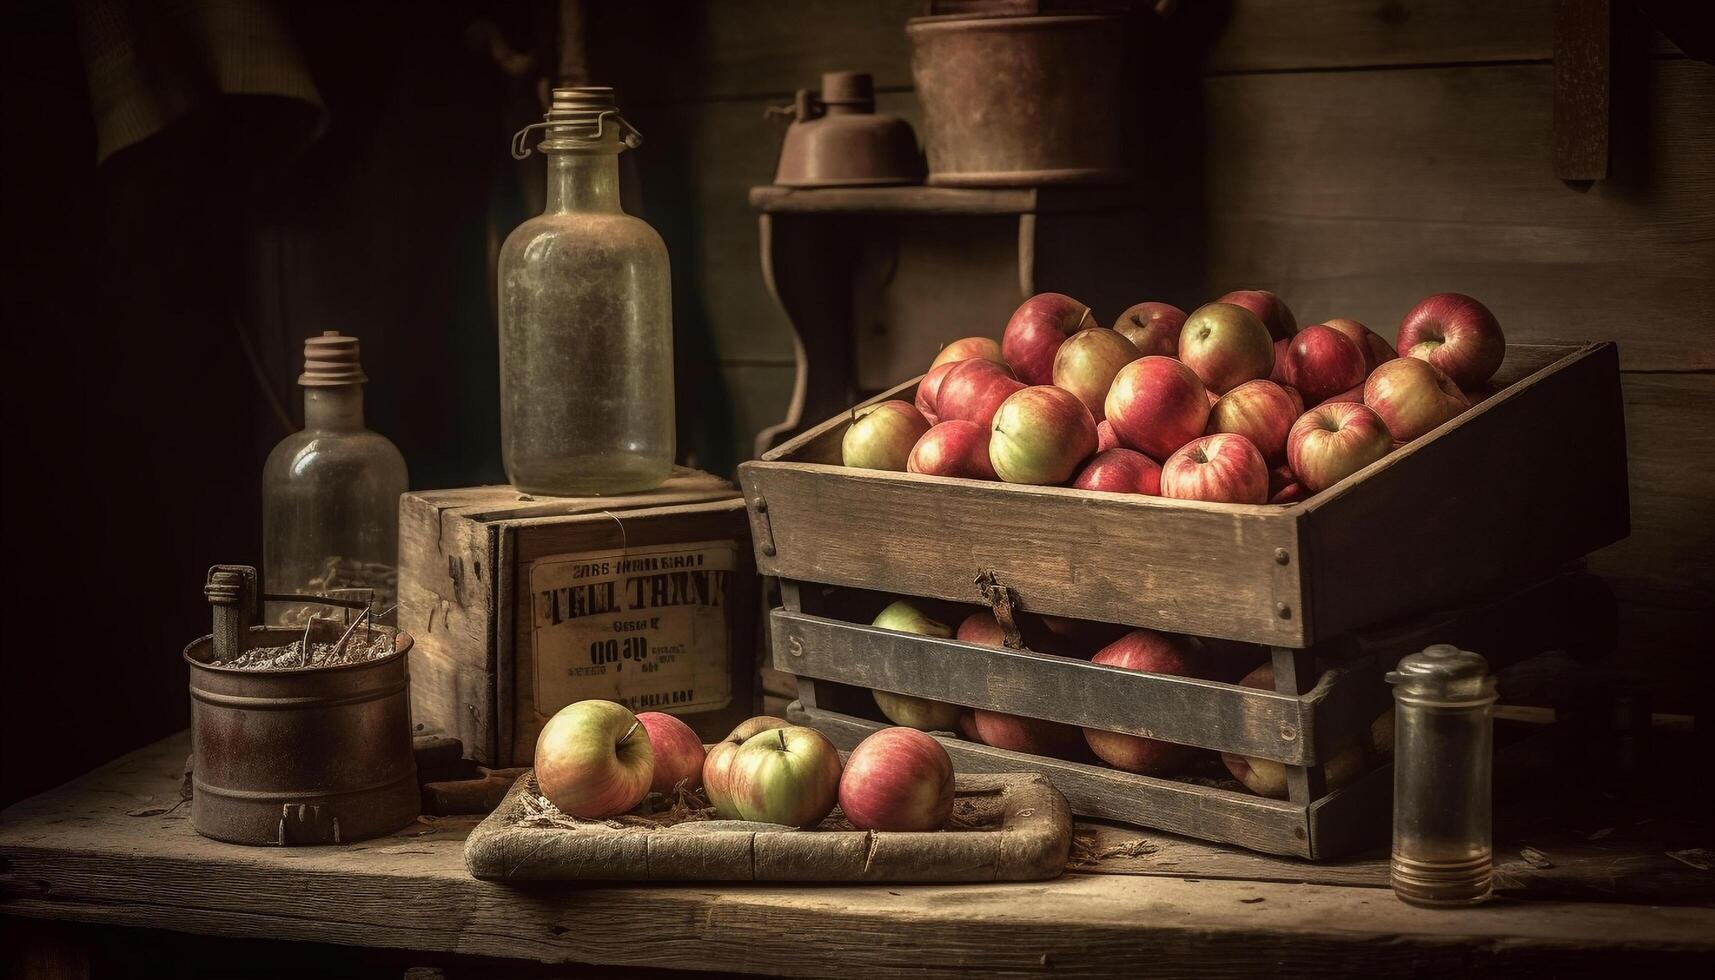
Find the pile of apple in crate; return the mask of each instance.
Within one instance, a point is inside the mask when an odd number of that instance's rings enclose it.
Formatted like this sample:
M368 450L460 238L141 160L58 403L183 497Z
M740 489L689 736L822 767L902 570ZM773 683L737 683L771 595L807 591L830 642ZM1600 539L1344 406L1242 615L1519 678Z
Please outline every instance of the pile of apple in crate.
M925 374L741 467L760 570L781 578L784 606L770 615L775 665L798 676L802 719L849 745L886 722L936 732L961 771L1034 769L1048 775L1078 811L1279 853L1323 858L1385 837L1392 704L1380 674L1411 644L1437 641L1430 626L1543 578L1627 532L1625 452L1614 345L1508 345L1495 315L1475 298L1451 292L1429 296L1405 312L1394 344L1350 318L1301 327L1278 295L1241 289L1186 314L1162 302L1137 303L1104 328L1089 307L1061 293L1030 297L994 337L969 337L945 346Z

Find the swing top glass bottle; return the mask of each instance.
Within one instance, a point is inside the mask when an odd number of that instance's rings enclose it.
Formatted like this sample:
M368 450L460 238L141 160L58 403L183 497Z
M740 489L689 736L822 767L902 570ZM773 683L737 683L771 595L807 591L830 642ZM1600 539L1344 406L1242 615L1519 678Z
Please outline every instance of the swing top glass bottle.
M502 247L498 265L503 458L510 482L520 491L546 495L581 496L634 492L660 485L674 461L674 390L669 267L665 244L647 223L622 211L619 198L618 153L641 140L616 111L611 88L556 88L546 120L522 130L514 142L514 157L529 155L522 142L534 128L545 131L538 148L548 161L545 212L514 229Z

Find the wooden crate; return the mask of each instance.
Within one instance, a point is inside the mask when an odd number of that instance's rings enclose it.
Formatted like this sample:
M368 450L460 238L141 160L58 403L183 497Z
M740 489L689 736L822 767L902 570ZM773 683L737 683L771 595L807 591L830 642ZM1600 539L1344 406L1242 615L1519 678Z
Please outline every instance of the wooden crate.
M1624 536L1628 529L1625 448L1615 347L1596 345L1513 347L1489 397L1466 414L1304 502L1290 505L1231 505L849 469L836 464L849 415L833 419L741 469L760 571L781 577L786 607L771 614L776 667L799 675L801 710L838 741L868 731L856 689L876 688L1277 760L1287 766L1289 799L1282 801L949 741L957 763L983 772L1025 766L1047 772L1079 811L1277 853L1328 858L1370 839L1390 796L1385 769L1335 793L1325 793L1322 768L1331 747L1351 741L1389 701L1379 674L1411 644L1433 642L1450 621L1442 610L1475 607ZM1021 610L1262 644L1272 651L1277 691L1118 670L1066 658L898 634L824 616L818 605L841 587L975 604L979 575L1009 586ZM1357 633L1411 619L1387 643ZM911 398L915 381L878 397ZM1367 649L1368 659L1332 654Z
M471 758L492 766L529 765L541 726L565 703L593 696L619 700L639 710L663 710L680 716L710 742L758 710L756 671L756 579L743 501L731 483L682 467L661 487L645 493L602 498L534 498L504 486L407 493L400 505L400 625L416 638L411 660L413 721L420 729L458 737Z

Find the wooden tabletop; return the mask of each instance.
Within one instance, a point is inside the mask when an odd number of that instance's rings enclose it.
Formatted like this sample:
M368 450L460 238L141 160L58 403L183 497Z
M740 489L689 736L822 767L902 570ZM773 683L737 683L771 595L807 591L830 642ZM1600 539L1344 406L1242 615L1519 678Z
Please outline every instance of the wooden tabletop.
M924 886L789 887L773 885L608 886L573 884L520 888L479 882L465 873L461 844L477 818L426 818L397 834L353 845L280 849L240 847L203 839L193 832L180 793L189 739L183 732L0 813L0 913L11 916L156 928L208 935L286 939L535 960L816 976L1086 976L1236 972L1510 971L1526 968L1582 973L1615 964L1715 958L1715 908L1509 897L1472 910L1429 912L1402 905L1387 889L1376 860L1324 867L1266 858L1131 830L1083 826L1079 851L1105 874L1075 873L1045 883ZM1519 874L1519 862L1502 860L1502 877Z

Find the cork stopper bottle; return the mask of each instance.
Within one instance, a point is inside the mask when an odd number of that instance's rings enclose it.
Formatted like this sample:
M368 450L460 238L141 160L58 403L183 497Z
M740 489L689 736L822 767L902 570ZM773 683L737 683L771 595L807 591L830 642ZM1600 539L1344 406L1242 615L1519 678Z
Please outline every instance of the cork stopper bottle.
M270 593L299 593L369 599L376 614L390 609L396 601L397 580L398 500L407 488L407 469L402 455L388 439L364 427L362 386L367 380L361 365L358 339L331 331L305 341L305 367L297 382L304 388L304 429L282 440L267 457L263 477L264 588ZM299 624L320 607L270 604L268 620L282 624Z

